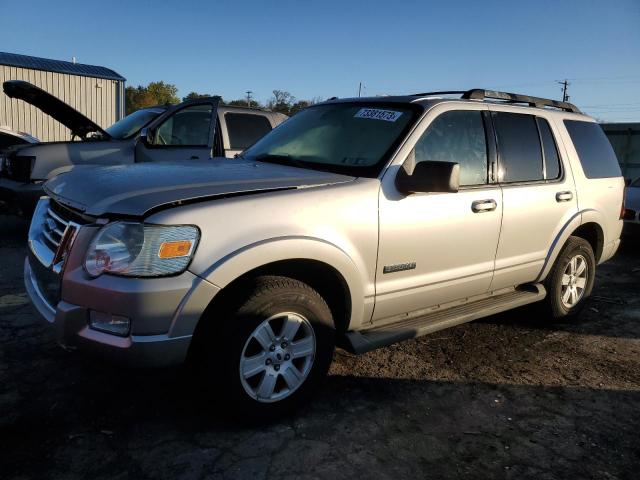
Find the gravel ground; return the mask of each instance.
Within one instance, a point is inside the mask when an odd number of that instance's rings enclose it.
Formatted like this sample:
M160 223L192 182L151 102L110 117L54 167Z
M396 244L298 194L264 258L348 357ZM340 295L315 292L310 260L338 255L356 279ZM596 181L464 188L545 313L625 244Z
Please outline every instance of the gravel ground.
M71 478L212 478L479 478L594 479L638 478L640 456L640 236L627 237L617 258L600 268L592 300L578 322L548 323L526 307L357 357L338 351L325 387L315 402L293 417L272 426L252 429L237 426L212 408L184 383L181 369L149 370L123 370L56 346L53 335L29 306L21 281L27 223L0 216L0 478L66 479Z

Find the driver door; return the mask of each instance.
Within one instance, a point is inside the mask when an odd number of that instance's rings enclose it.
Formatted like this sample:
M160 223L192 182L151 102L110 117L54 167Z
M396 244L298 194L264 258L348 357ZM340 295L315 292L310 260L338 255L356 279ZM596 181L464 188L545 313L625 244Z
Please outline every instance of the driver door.
M489 290L493 274L502 216L502 193L489 174L489 166L496 159L486 108L481 105L452 110L445 104L433 109L423 123L428 125L422 134L418 129L414 134L419 136L412 149L401 167L410 172L416 163L422 161L441 161L454 162L460 164L460 190L455 193L428 193L400 194L395 185L395 175L391 169L384 175L379 201L379 248L376 281L376 301L373 322L382 322L400 315L483 294Z
M186 102L173 109L161 116L148 127L146 136L140 138L136 145L135 152L135 162L158 162L167 161L176 162L208 159L212 157L214 152L218 98L214 98L209 100Z

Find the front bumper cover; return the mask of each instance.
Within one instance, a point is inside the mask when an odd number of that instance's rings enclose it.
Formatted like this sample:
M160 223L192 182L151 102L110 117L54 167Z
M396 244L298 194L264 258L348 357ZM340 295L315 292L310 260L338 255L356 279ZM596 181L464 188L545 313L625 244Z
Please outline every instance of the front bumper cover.
M141 367L154 367L174 365L182 363L186 358L192 335L172 336L168 334L146 335L131 335L123 337L101 332L91 329L88 325L89 310L86 306L75 305L65 301L60 301L54 308L49 304L42 293L31 268L30 259L26 258L24 268L25 287L33 305L44 318L55 327L58 342L66 346L76 347L109 359L117 363Z

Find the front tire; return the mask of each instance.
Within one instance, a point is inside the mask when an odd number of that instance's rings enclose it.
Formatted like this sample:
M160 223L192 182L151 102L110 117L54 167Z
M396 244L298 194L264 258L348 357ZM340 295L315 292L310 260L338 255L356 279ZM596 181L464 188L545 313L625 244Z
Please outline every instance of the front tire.
M233 307L219 330L219 338L205 339L208 360L206 374L211 382L217 375L222 381L217 385L209 385L213 394L240 419L256 422L269 421L298 408L308 400L324 379L331 363L335 346L335 332L331 311L321 296L307 284L291 278L278 276L263 276L250 281L247 287L247 295ZM221 348L214 347L221 344Z
M592 291L595 279L596 260L591 245L583 238L571 236L561 251L545 283L547 294L546 302L549 312L554 319L576 316L580 313Z

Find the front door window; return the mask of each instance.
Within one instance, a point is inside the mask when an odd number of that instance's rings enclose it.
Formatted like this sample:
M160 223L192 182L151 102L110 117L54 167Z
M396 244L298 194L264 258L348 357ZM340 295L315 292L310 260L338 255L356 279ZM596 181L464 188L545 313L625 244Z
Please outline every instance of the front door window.
M187 107L178 111L165 120L155 131L152 144L160 146L178 146L205 147L210 144L210 132L212 113L212 105L208 104L201 104Z

